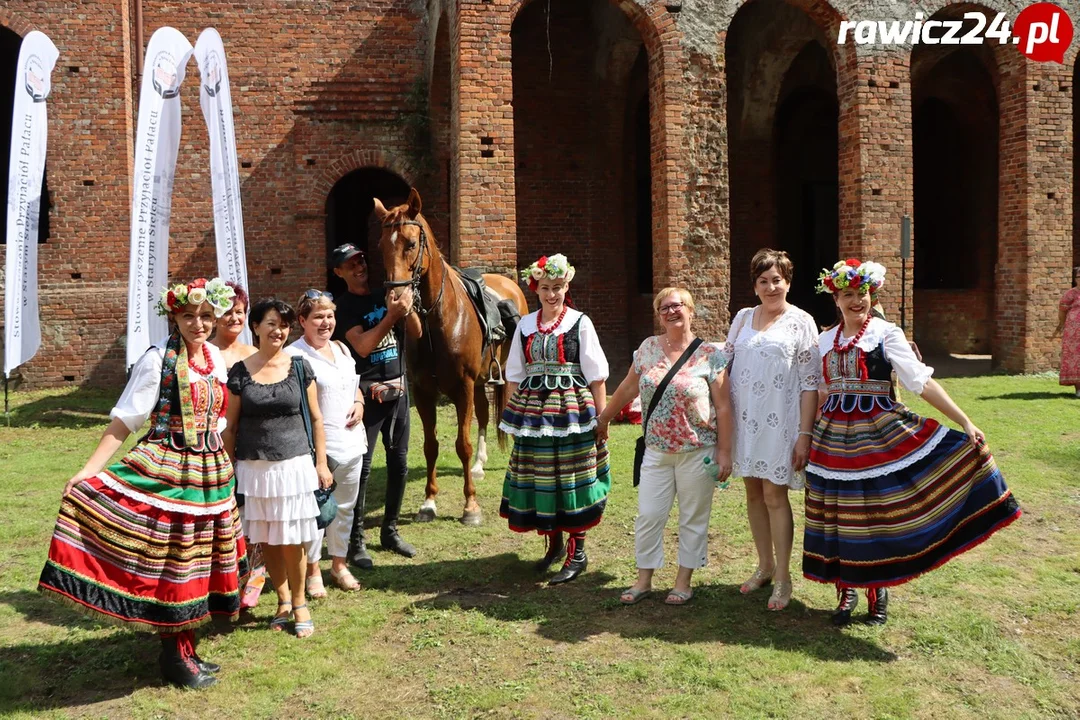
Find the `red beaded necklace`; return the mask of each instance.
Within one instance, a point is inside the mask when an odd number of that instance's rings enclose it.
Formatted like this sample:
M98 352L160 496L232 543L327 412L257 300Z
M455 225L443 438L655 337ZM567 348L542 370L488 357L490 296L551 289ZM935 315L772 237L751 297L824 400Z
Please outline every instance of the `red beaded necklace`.
M542 311L537 318L537 329L540 334L551 334L561 323L567 312L568 308L565 304L560 314L552 324L548 325L546 329L542 326L541 321Z
M834 351L839 354L843 354L848 352L855 347L865 332L872 317L868 312L866 319L859 330L851 340L841 347L840 340L841 335L844 325L843 321L838 324L834 338Z
M205 377L209 377L212 373L214 369L214 364L206 343L202 343L202 351L204 366L200 367L195 363L194 359L189 357L188 362L189 368L199 374Z

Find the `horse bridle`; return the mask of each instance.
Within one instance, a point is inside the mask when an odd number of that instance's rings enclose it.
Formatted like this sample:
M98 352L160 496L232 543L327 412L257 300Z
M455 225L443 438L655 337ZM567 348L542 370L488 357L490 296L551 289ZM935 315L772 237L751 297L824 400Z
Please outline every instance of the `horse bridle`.
M439 291L431 306L425 309L422 303L420 285L423 269L424 255L431 256L423 223L413 220L396 220L382 224L382 228L389 228L405 226L415 226L419 228L420 236L417 258L411 268L412 277L408 280L396 281L384 281L384 287L391 288L410 286L414 292L413 308L418 314L422 320L440 303L445 287L445 280L440 286Z

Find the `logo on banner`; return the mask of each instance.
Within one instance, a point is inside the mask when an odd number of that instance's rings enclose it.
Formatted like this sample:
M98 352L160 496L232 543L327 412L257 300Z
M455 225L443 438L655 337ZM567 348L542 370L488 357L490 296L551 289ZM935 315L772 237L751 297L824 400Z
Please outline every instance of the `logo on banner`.
M177 71L177 64L171 53L162 50L154 59L152 76L152 83L155 90L163 99L170 99L178 96L180 89L180 84Z
M24 68L24 87L35 104L45 101L51 89L50 74L45 71L44 65L38 55L32 55L27 58Z
M221 78L220 61L216 51L211 51L206 58L206 70L203 76L203 86L207 93L211 97L216 97L220 91L221 85Z

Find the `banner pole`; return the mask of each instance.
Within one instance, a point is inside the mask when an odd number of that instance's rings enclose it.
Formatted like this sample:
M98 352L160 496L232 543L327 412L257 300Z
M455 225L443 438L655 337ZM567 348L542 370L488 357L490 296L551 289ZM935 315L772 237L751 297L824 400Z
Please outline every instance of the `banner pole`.
M6 425L10 428L10 423L8 389L9 389L8 382L8 378L5 373L4 380L4 410Z

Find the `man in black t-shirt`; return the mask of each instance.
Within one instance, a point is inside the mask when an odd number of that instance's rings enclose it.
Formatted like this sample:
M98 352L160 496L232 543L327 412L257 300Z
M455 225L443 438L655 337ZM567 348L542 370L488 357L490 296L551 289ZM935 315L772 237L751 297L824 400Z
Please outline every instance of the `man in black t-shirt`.
M381 433L387 459L387 480L385 510L380 539L383 548L411 558L416 554L415 548L399 536L397 523L405 489L410 419L401 352L406 330L413 337L420 336L421 326L416 314L412 312L413 296L411 289L371 292L365 253L351 244L344 244L334 249L330 260L335 274L346 282L348 290L336 298L336 327L333 338L344 341L352 351L366 402L363 422L367 433L367 452L364 459L350 545L350 559L359 569L370 569L374 564L366 549L363 528L366 489L377 439Z

